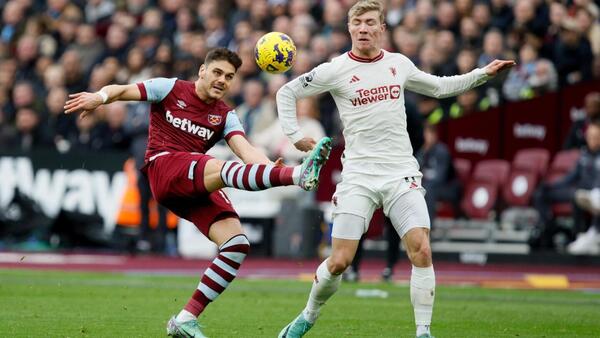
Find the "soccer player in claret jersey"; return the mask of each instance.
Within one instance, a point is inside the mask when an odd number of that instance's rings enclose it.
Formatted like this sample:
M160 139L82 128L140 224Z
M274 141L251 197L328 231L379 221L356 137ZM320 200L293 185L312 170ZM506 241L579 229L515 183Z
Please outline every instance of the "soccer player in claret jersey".
M197 318L207 305L221 294L234 278L249 250L249 242L244 234L238 217L229 200L221 188L226 186L246 190L261 190L276 186L297 185L306 190L313 190L317 187L319 173L329 155L331 139L323 138L299 167L284 167L280 158L274 163L246 140L243 129L235 112L221 100L228 90L241 61L237 54L224 48L218 48L209 52L199 70L197 82L192 82L175 79L157 78L131 85L109 85L94 93L83 92L71 95L65 106L65 113L82 112L82 117L101 105L116 101L151 101L148 147L146 153L146 164L141 170L148 176L153 194L157 201L179 216L193 222L201 232L218 245L219 253L202 277L198 286L191 298L178 315L172 317L167 324L167 334L177 337L203 337ZM230 148L244 163L218 160L204 153L222 138L226 140Z
M281 330L279 337L301 337L314 325L322 306L337 290L344 270L351 264L361 237L366 231L374 210L381 206L401 237L412 265L410 292L418 337L431 337L430 329L435 291L435 279L429 239L430 221L427 210L417 161L412 155L412 149L406 127L406 116L404 102L404 89L439 98L456 95L483 83L500 71L515 65L514 61L495 60L483 68L461 75L449 77L438 77L422 72L405 55L384 51L381 47L385 26L382 6L378 0L359 0L348 12L348 26L352 43L352 50L320 65L282 87L277 93L277 106L282 129L300 151L311 149L315 141L302 135L298 126L295 108L296 99L329 91L336 103L344 127L345 149L343 159L342 181L337 185L333 200L332 254L318 267L305 309L290 323Z

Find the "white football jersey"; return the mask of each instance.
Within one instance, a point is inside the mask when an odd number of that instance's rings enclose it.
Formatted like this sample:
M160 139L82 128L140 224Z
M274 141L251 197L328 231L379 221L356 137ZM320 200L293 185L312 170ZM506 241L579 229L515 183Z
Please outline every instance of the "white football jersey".
M343 160L344 174L357 173L380 175L392 173L401 177L420 176L418 164L413 156L407 128L404 98L404 89L439 98L457 95L485 82L488 77L483 69L476 69L466 74L448 77L439 77L420 71L405 55L383 51L373 59L360 58L350 52L346 53L318 66L311 71L291 81L281 88L277 94L277 105L279 117L285 134L295 143L303 137L298 126L296 115L296 100L305 97L329 91L336 103L344 129L343 134L346 142Z

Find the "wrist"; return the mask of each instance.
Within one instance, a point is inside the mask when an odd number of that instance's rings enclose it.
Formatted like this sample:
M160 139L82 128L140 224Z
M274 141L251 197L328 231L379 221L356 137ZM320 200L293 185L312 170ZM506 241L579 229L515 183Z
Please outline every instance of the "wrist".
M97 94L101 97L102 101L103 104L107 103L108 99L108 95L105 91L101 90L95 93Z

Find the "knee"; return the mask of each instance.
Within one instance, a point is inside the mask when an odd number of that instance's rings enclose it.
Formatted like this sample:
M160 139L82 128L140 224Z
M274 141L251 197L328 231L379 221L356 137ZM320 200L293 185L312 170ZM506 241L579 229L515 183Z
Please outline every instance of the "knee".
M328 260L327 266L330 273L336 275L343 273L346 269L352 262L352 257L348 257L348 256L342 253L336 253L334 252Z
M413 249L409 254L412 264L418 267L426 267L431 265L432 261L432 254L430 245L428 241L421 241L415 245Z

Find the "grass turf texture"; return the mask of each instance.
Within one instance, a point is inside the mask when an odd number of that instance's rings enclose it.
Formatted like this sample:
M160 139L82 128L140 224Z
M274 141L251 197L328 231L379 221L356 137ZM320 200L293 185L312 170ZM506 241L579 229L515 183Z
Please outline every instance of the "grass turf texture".
M171 315L178 312L191 294L198 281L195 277L135 275L14 270L0 270L0 337L165 337L165 323ZM473 287L438 287L434 311L433 332L438 338L453 337L600 337L600 294L577 291L556 291L484 289ZM310 286L309 282L282 280L251 280L237 279L200 317L209 337L276 337L280 329L296 316L304 306ZM385 284L349 284L345 283L322 311L322 317L306 337L414 337L414 327L408 287ZM389 291L389 298L357 298L354 294L357 288L375 288Z

